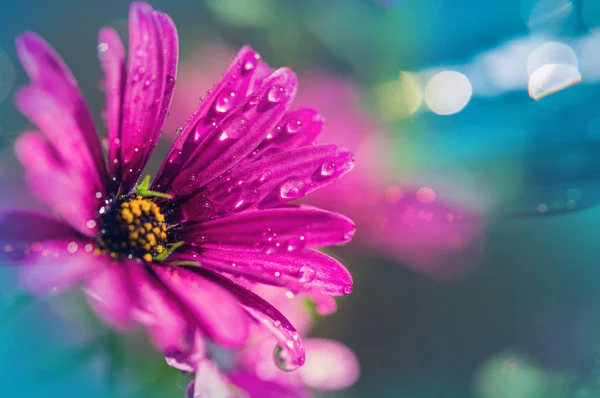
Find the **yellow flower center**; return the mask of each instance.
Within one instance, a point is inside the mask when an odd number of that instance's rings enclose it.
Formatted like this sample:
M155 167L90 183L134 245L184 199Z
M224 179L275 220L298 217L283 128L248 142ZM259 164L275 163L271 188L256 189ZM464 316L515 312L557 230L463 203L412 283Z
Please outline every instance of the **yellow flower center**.
M122 254L139 257L148 262L152 261L153 257L163 252L167 243L167 232L165 218L157 204L150 199L137 195L123 197L113 203L108 210L106 207L102 219L102 242L106 250L115 258Z

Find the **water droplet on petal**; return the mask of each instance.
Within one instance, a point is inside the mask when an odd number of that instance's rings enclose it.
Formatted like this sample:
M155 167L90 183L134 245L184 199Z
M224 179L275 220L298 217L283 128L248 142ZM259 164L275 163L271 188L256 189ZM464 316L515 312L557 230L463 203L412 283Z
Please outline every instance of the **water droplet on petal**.
M320 175L323 177L330 177L334 175L336 173L337 169L336 163L332 161L328 161L324 163L323 163L320 168Z
M306 283L310 282L314 280L316 276L316 271L314 267L306 265L304 265L300 268L299 273L300 278L299 281L301 283Z
M256 53L250 53L248 54L247 54L242 62L242 73L247 73L255 69L260 59L260 55Z
M301 120L291 120L287 122L286 126L286 130L288 134L295 134L301 131L302 129L302 125L300 121Z
M225 113L232 109L234 105L235 95L234 91L227 89L223 89L215 101L214 106L214 110L218 113Z
M351 285L345 285L342 290L342 291L344 295L348 295L352 293L353 289L353 286Z
M229 138L238 138L245 134L248 128L247 123L247 119L241 115L236 115L233 117L229 118L225 121L221 127L221 133L219 137L219 141L223 141Z
M269 170L267 170L263 172L259 179L260 182L264 182L265 181L272 175L272 172Z
M284 91L283 87L277 86L273 86L269 91L267 97L268 101L273 103L277 103L281 101L284 95Z
M277 345L273 352L273 356L275 363L279 369L288 372L298 369L298 365L294 363L288 351L286 351L281 345ZM291 342L292 346L294 346L294 342Z
M280 197L283 199L290 199L288 200L296 199L302 196L306 193L306 188L305 184L303 180L295 177L291 177L282 183L280 189Z
M289 240L286 247L287 251L291 252L294 251L304 249L305 245L305 237L303 236L298 237L300 238L293 238Z

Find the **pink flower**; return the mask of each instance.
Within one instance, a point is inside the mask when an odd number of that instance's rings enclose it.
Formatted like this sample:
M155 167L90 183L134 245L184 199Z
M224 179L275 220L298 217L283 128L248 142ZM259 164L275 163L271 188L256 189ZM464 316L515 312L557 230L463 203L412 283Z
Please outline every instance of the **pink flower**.
M337 183L326 188L305 199L306 203L317 205L347 214L356 222L358 231L351 249L361 254L368 250L387 255L416 270L440 278L456 276L472 263L482 246L481 219L479 213L454 203L448 198L452 193L451 181L445 186L422 184L426 177L406 176L401 180L394 175L394 168L390 163L393 158L402 155L393 151L385 127L377 123L369 109L362 105L359 90L354 84L336 75L319 71L302 74L303 86L299 88L296 103L305 106L316 106L323 118L317 122L325 126L321 141L340 143L350 148L360 161L352 174ZM193 53L183 63L179 80L185 81L184 88L176 93L174 100L179 110L192 106L197 100L196 93L208 87L207 83L228 62L233 50L221 44L211 44ZM167 136L174 137L177 129L185 119L185 112L171 114Z
M335 181L353 168L353 154L335 145L311 145L321 131L316 112L309 108L289 110L297 87L296 75L286 67L273 72L252 49L244 47L224 74L187 121L153 181L137 182L156 144L171 103L178 58L178 40L174 24L168 16L143 3L134 3L130 10L128 63L121 40L112 28L103 28L99 35L98 55L105 74L107 131L108 171L91 117L74 77L54 50L41 37L29 32L17 39L17 52L32 82L16 94L16 105L40 129L19 136L15 153L24 166L26 180L32 192L53 211L53 215L27 211L7 211L0 215L0 247L5 258L20 265L26 287L37 294L53 293L82 283L93 308L106 323L121 330L140 322L148 325L155 346L170 353L188 352L194 345L189 336L204 335L226 348L241 347L248 338L251 321L280 326L271 329L292 366L304 363L304 351L297 332L286 318L264 299L232 280L236 276L293 290L335 295L351 293L352 277L340 263L314 249L349 241L354 232L354 224L344 216L309 207L287 204ZM285 134L284 127L298 120L303 125L296 134ZM328 172L330 163L336 163L335 173Z
M294 372L283 372L274 364L272 348L275 341L264 329L256 327L252 329L251 337L243 350L235 352L222 350L217 347L206 346L201 342L196 343L201 350L179 362L168 359L170 364L183 371L193 371L197 376L188 389L188 397L234 397L236 389L242 389L249 397L264 398L288 398L312 396L309 389L328 391L342 390L353 384L359 376L359 365L354 353L347 347L335 341L315 338L303 338L308 359L303 367ZM297 296L278 288L256 285L253 290L273 303L279 311L292 321L301 335L306 335L310 330L312 323L312 317L304 294Z

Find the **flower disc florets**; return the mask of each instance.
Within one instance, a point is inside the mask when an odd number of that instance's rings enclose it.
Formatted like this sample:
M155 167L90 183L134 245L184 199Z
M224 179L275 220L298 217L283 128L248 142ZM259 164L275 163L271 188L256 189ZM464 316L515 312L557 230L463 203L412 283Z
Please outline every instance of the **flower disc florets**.
M135 194L126 197L122 197L111 202L101 209L101 238L103 246L114 257L121 255L132 255L143 259L149 263L154 256L164 252L167 242L167 238L165 218L157 204L150 199Z

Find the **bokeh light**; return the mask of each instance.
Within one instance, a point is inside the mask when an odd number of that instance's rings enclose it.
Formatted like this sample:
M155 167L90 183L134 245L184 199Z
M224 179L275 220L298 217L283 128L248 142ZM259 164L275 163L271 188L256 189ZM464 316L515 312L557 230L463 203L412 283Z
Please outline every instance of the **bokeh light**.
M468 78L462 73L455 71L443 71L436 74L428 80L424 93L424 102L431 111L439 115L451 115L460 112L468 103L471 98L472 92L472 87Z

